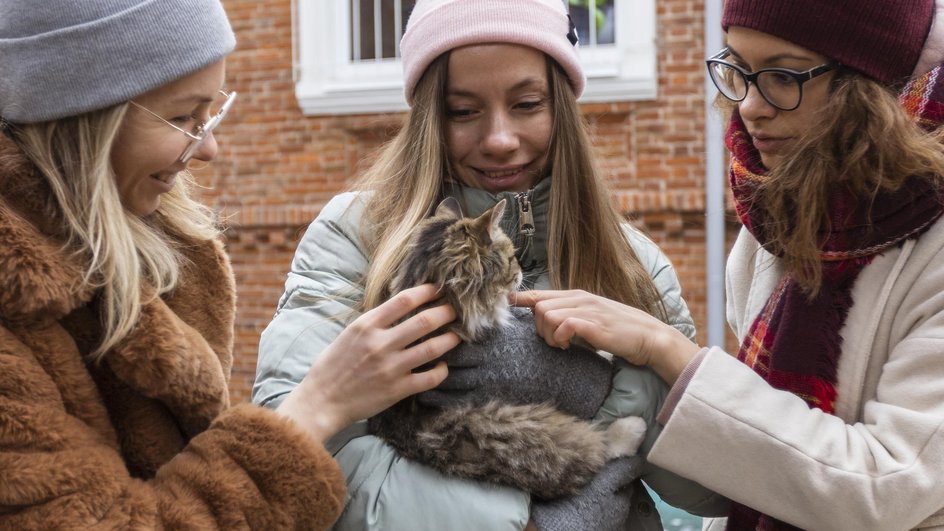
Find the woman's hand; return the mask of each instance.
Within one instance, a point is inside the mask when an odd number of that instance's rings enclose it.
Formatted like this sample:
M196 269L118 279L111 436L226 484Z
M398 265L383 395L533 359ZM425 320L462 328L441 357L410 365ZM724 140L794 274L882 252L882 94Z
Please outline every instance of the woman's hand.
M507 326L489 331L474 343L464 342L443 356L449 370L449 376L435 389L418 394L416 399L422 404L442 408L451 408L463 405L482 405L496 399L508 404L535 404L543 402L553 402L558 410L585 419L591 419L609 394L613 376L613 368L609 360L585 348L558 349L548 346L536 333L533 313L521 308L513 308Z
M401 322L404 317L422 305L436 299L438 295L435 286L428 284L404 290L376 308L365 313L349 325L318 358L300 384L289 395L276 410L296 421L321 443L355 421L374 415L407 396L433 388L445 378L448 372L445 363L439 362L432 369L413 373L413 369L435 360L461 341L455 333L447 332L427 339L415 345L411 344L454 320L457 314L450 305L442 305L427 309Z
M563 291L530 291L513 294L511 298L512 305L532 308L538 333L551 346L566 348L576 339L582 339L594 347L620 357L632 364L650 366L671 386L685 366L699 351L699 347L677 330L645 312L609 299L580 290Z

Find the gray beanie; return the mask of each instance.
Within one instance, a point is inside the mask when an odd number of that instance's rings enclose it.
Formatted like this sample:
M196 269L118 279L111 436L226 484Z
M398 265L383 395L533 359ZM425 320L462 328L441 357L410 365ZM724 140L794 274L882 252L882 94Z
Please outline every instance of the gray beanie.
M235 47L235 36L219 0L0 0L0 117L11 123L33 123L57 119L111 106L196 71L226 56Z

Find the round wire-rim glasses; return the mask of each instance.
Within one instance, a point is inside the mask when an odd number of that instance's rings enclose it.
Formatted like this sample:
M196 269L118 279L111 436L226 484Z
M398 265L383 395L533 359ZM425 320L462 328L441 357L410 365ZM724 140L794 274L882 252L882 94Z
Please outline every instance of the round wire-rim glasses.
M190 160L202 144L210 135L224 118L234 102L237 93L220 90L219 94L223 95L225 99L219 110L205 122L201 124L192 132L184 129L174 124L147 108L129 99L129 103L155 117L171 127L183 133L191 140L178 159L179 162L186 163Z
M726 47L706 61L709 76L716 87L724 97L734 102L740 102L746 99L750 84L754 85L764 100L775 108L785 111L796 110L802 101L804 83L835 69L841 64L834 61L817 66L805 71L799 71L783 68L765 68L752 73L738 66L722 60L731 55L730 48ZM741 85L735 85L733 76L740 77ZM780 103L770 92L779 92Z

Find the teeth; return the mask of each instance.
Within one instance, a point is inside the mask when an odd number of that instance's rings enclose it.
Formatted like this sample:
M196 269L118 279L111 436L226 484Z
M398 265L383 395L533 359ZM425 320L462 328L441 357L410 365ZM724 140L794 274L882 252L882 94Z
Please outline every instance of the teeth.
M489 178L500 178L510 176L515 174L519 172L522 168L518 168L499 172L493 172L481 171L485 176Z

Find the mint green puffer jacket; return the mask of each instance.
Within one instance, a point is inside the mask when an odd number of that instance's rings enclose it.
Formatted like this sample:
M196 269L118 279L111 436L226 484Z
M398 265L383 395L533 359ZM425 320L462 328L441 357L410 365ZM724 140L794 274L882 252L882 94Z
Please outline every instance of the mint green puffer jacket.
M299 244L274 318L262 334L252 400L273 408L297 385L320 353L356 315L351 310L363 292L359 280L368 268L367 254L358 233L363 210L362 196L349 192L333 198L314 221ZM366 433L366 422L356 423L332 439L327 445L346 475L348 490L345 510L333 529L344 530L521 530L528 523L530 509L530 495L515 489L449 477L419 463L400 458L386 443ZM518 258L525 272L525 288L548 289L544 230L550 184L547 178L529 192L492 195L482 190L455 186L448 193L458 198L466 215L479 215L503 198L519 208L507 208L501 225L519 247ZM622 416L639 415L647 419L650 427L641 451L648 452L662 428L654 421L668 388L652 371L620 363L611 392L593 421L607 423ZM625 231L642 263L650 273L663 298L669 323L694 340L695 329L671 264L655 243L627 224ZM725 515L727 501L700 486L649 464L642 479L667 502L697 515ZM636 488L630 529L661 529L659 517L645 489ZM524 230L521 221L531 216L535 230Z

